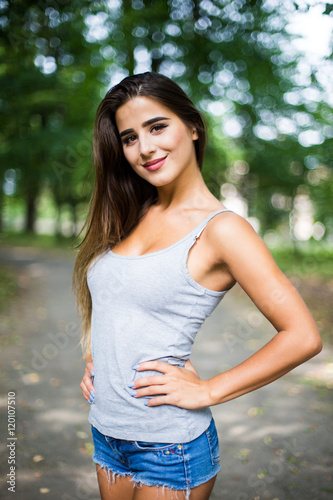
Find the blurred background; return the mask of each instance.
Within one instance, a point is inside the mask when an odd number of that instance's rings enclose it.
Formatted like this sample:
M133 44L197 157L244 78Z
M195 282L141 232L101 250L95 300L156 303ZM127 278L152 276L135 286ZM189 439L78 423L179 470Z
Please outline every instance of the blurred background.
M247 218L269 247L278 264L300 291L316 320L328 353L305 384L319 391L326 404L324 414L332 414L333 363L332 344L333 258L333 77L333 3L314 0L167 0L104 0L98 1L70 0L0 1L0 316L2 361L1 368L5 387L23 387L41 412L50 407L52 391L70 390L58 369L60 364L77 379L67 400L67 421L75 425L78 442L73 443L84 452L91 453L86 426L86 408L77 394L82 370L78 350L74 365L71 351L66 359L64 346L56 335L62 334L74 351L79 337L79 329L70 292L70 281L74 256L73 243L84 223L94 180L92 145L93 124L97 106L109 88L127 75L155 70L173 79L184 89L203 114L208 129L209 141L202 173L208 187L229 208ZM22 464L33 456L35 464L44 460L46 452L35 451L38 419L29 450L21 451ZM22 395L21 404L22 424L29 426L33 409ZM31 499L46 493L56 476L50 471L48 483L31 493ZM314 491L294 498L315 500L327 496L316 496ZM229 337L233 346L245 336L236 332ZM242 489L236 499L269 498L274 496L243 496ZM44 397L32 393L45 382ZM233 300L243 300L236 289ZM32 475L36 481L40 474L38 467Z
M332 59L333 3L316 0L279 1L275 0L186 0L150 1L136 0L70 1L66 0L12 1L0 0L1 97L0 102L0 236L2 244L69 248L84 223L94 180L92 145L93 124L97 106L109 88L129 74L153 70L171 77L185 90L204 115L209 133L209 140L203 171L204 178L211 191L230 208L248 219L263 238L284 271L296 274L301 278L314 273L326 281L332 275L333 217L332 209L333 189L333 63Z
M33 2L1 0L0 5L1 46L1 151L0 227L4 237L13 232L73 237L82 226L93 182L92 165L92 128L97 105L110 87L129 74L154 70L175 80L188 94L205 116L210 137L203 174L210 189L232 209L249 218L268 244L283 244L287 241L329 243L333 237L333 216L331 208L333 193L332 171L333 153L332 12L333 4L317 1L182 0L157 1L129 0L78 1L56 0Z

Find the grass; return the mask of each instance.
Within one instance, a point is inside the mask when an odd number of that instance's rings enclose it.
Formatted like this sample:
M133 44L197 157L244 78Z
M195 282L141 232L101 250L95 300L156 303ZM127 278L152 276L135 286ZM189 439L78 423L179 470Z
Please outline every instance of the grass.
M67 237L60 235L37 234L29 232L2 232L0 235L0 246L29 247L33 247L41 249L56 249L62 251L67 251L73 254L74 250L71 247L74 241L74 237ZM76 240L75 246L79 243Z
M10 270L7 266L0 266L0 313L4 311L9 305L13 299L17 296L18 292L18 288L17 277L14 271Z
M271 249L271 252L275 260L282 271L288 275L295 275L301 278L306 278L310 276L316 275L326 281L333 277L333 249L313 245L295 248L283 249Z

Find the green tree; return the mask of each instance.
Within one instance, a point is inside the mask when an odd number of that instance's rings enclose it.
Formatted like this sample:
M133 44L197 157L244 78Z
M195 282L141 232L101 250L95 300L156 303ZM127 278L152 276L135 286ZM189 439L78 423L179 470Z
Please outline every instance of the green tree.
M280 3L264 0L194 0L147 1L140 0L62 1L41 2L2 2L4 17L0 50L6 56L0 79L5 89L2 120L4 124L2 154L5 168L20 169L21 174L16 193L27 201L27 228L32 227L33 214L29 216L41 186L47 183L51 186L58 206L69 205L75 218L77 204L83 201L82 185L91 161L88 145L97 104L108 88L126 75L149 70L161 72L178 82L205 114L210 132L210 140L203 172L210 189L218 196L222 183L232 183L248 202L250 215L259 217L264 230L286 220L299 186L305 186L315 205L316 217L328 227L333 223L328 207L332 191L332 126L332 109L325 101L327 88L321 71L292 50L291 35L286 31L287 19L300 8L292 1ZM325 16L331 14L328 3ZM273 202L279 196L280 203Z
M82 11L90 9L90 2L64 2L56 3L51 7L48 2L20 2L2 2L3 18L3 28L1 38L1 51L4 55L3 69L0 76L3 91L1 120L2 124L2 174L10 168L18 172L15 196L24 200L26 208L25 219L25 229L33 232L36 209L36 200L43 186L48 185L52 188L59 208L63 203L69 203L73 208L82 196L78 191L77 186L91 161L91 153L86 146L83 154L79 147L91 134L95 105L99 98L100 85L98 81L99 67L92 61L94 44L87 44L84 37L85 23Z

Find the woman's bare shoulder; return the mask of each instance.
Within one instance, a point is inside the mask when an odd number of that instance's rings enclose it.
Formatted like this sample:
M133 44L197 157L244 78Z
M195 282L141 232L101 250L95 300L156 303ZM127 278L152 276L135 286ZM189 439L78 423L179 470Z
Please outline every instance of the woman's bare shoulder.
M254 231L250 223L243 217L225 207L221 204L221 209L227 210L223 212L214 216L210 222L208 226L208 232L214 237L218 237L228 233L228 236L234 235L234 234L248 230L250 231Z
M262 252L268 252L267 248L260 236L256 232L250 223L243 217L231 211L227 211L216 215L212 219L208 225L206 234L208 243L214 248L215 248L218 254L222 252L225 257L229 254L232 255L239 254L240 252L245 254L254 248Z

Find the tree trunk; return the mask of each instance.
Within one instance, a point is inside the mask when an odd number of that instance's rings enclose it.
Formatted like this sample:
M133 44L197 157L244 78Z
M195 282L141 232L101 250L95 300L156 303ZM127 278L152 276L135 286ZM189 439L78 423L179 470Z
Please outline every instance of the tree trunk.
M57 215L56 224L55 235L57 239L61 239L62 235L61 224L61 204L57 202Z
M72 211L73 225L73 229L72 236L75 236L76 234L76 229L78 220L77 219L77 215L76 204L75 199L72 198L70 201L71 211Z
M4 198L3 191L1 190L0 195L0 232L2 232L4 230L3 217L4 202ZM0 190L1 188L1 186L0 185Z
M35 232L35 225L36 211L37 191L35 190L28 190L26 198L26 211L25 230L28 232Z
M154 52L155 52L153 49L152 58L152 71L154 72L158 72L160 65L161 64L163 60L163 56L158 56L160 57L154 56Z
M132 6L132 2L129 0L123 0L122 7L123 7L122 28L125 34L125 45L127 53L128 59L126 66L128 70L130 75L134 74L134 65L135 67L134 52L135 42L134 42L132 33L132 29L129 29L128 23L126 23L126 19L131 16Z

